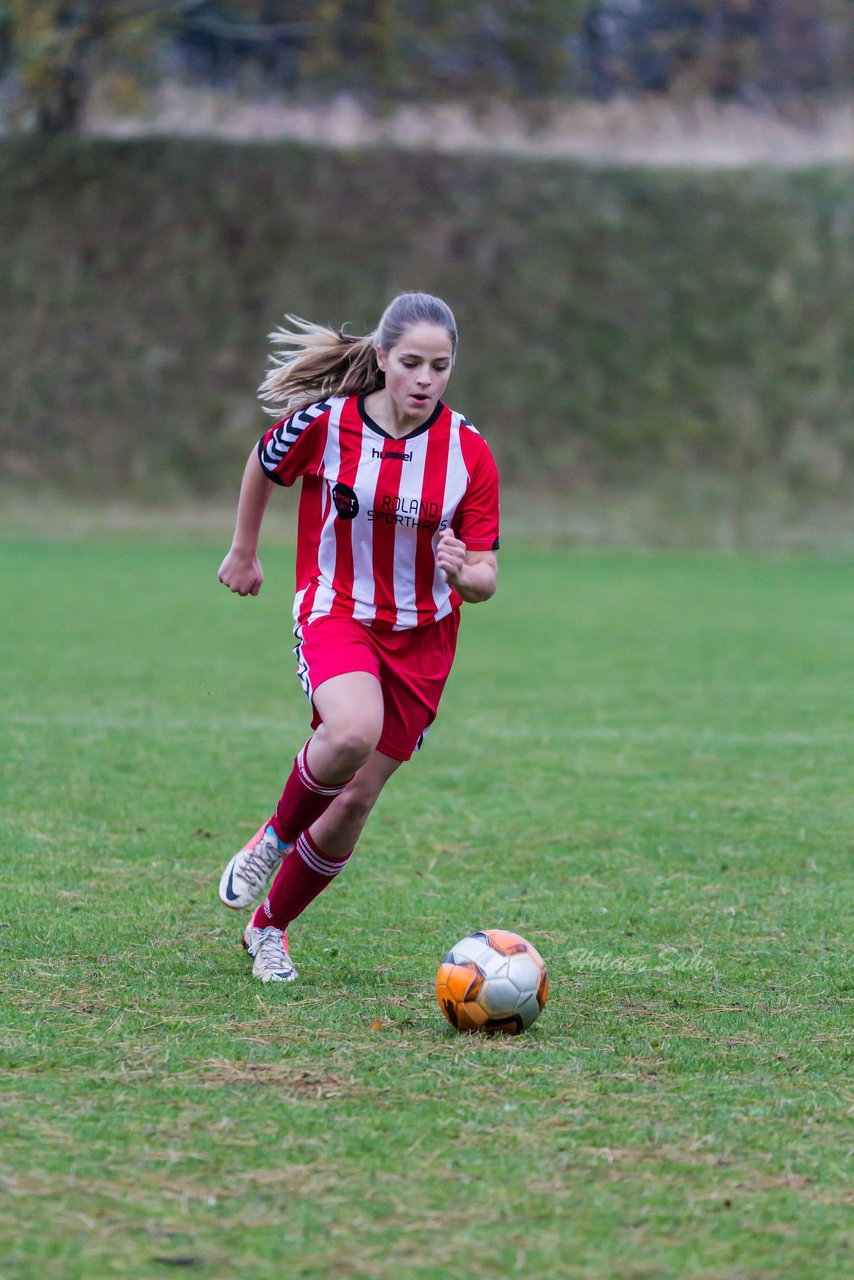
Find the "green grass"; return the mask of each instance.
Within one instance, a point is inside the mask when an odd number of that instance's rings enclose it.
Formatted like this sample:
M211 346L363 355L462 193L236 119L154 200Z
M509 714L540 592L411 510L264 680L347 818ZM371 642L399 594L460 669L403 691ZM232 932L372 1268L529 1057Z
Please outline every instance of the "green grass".
M850 1072L851 640L854 618L848 562L506 550L497 599L466 611L457 668L426 751L393 779L347 872L291 932L300 983L278 991L253 983L238 943L241 921L217 905L216 883L223 860L270 809L307 720L289 649L290 552L268 549L266 591L254 602L230 597L214 580L221 547L187 540L4 540L3 719L6 798L2 881L4 1138L0 1160L0 1273L6 1278L151 1277L189 1268L196 1276L491 1277L498 1275L756 1280L850 1275ZM553 994L532 1032L513 1041L458 1037L443 1020L431 984L443 951L473 927L509 926L531 938L548 960Z

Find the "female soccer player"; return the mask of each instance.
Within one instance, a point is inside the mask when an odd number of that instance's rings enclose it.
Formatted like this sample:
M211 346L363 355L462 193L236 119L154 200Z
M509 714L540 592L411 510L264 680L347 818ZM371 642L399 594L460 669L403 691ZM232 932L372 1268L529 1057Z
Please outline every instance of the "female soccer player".
M302 481L297 533L295 619L297 673L313 706L312 735L297 755L274 814L227 864L220 883L220 899L237 910L255 905L274 871L278 871L265 900L254 912L242 936L257 979L287 982L296 978L286 935L287 927L345 866L385 782L418 748L435 715L454 656L461 603L487 600L497 589L498 475L490 450L470 421L441 402L455 359L457 331L453 314L442 300L423 293L403 293L390 302L374 334L359 338L289 317L292 326L270 336L283 350L261 385L259 399L280 421L263 435L247 462L240 492L234 541L219 570L219 581L241 596L257 595L264 580L257 552L263 516L274 486ZM278 663L268 673L278 682Z

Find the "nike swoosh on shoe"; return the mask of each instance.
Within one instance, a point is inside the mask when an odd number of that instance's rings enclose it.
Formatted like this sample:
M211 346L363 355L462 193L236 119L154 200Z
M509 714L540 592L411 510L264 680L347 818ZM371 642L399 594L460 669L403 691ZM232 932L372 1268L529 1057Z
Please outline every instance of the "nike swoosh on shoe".
M236 901L240 894L234 892L233 887L233 881L234 867L232 865L229 871L228 881L225 889L226 897L231 901Z

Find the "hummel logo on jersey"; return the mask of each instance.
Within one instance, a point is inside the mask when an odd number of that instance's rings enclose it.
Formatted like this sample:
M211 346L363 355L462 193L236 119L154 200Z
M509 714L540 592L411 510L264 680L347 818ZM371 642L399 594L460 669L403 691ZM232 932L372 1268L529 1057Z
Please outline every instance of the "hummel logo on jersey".
M411 451L379 450L372 447L372 457L384 460L400 460L406 462L411 461L413 456Z

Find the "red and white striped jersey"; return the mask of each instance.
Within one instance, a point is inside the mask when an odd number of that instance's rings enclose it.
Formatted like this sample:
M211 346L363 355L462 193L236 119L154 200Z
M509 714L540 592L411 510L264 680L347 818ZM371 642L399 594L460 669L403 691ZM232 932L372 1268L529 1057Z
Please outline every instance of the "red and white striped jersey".
M294 616L299 625L327 615L345 615L377 629L403 630L437 621L460 605L460 596L448 586L436 563L437 533L449 525L470 551L498 549L498 473L487 444L469 421L440 402L429 420L402 439L391 437L367 415L362 395L327 399L297 412L267 431L258 444L259 461L269 478L286 487L303 478L299 509Z

